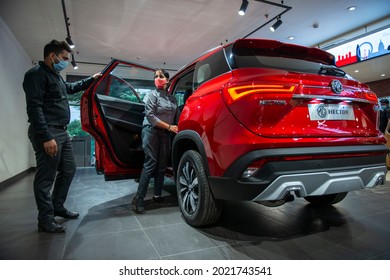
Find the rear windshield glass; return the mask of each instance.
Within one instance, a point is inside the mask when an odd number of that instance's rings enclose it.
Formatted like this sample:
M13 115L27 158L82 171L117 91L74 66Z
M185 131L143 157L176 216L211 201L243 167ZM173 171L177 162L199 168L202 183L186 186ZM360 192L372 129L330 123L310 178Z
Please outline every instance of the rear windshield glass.
M335 66L299 59L282 57L280 56L271 56L257 55L250 51L246 53L240 50L240 54L233 54L235 67L233 68L267 68L285 70L290 72L294 72L327 75L341 77L349 77L344 71L340 69Z

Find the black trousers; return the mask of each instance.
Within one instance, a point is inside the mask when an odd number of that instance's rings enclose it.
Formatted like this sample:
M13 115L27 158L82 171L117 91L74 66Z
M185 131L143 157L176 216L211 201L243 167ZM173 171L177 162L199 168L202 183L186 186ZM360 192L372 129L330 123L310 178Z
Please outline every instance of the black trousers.
M146 195L150 179L154 177L154 196L161 196L164 179L165 170L168 164L170 147L170 142L169 133L160 129L157 129L150 126L144 126L142 130L142 144L145 154L145 159L143 167L137 192L136 196L144 198Z
M34 192L36 203L38 210L38 221L42 223L49 222L54 220L54 211L60 211L64 209L64 204L67 197L68 191L74 176L76 169L72 146L68 133L64 130L53 128L49 128L49 132L54 138L57 143L57 154L54 158L47 155L44 149L43 144L34 130L30 127L28 133L28 135L34 149L35 153L37 168L34 180Z

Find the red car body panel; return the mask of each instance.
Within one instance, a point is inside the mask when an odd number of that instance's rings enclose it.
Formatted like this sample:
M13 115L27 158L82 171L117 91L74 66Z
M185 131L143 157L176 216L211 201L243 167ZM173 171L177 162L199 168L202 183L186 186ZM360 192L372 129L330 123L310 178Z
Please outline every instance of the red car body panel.
M378 101L376 96L366 85L347 77L314 73L306 73L278 68L237 67L201 83L187 100L179 120L179 135L187 131L193 132L199 136L206 161L208 175L212 177L224 177L229 168L248 153L263 150L314 147L312 148L367 145L383 145L387 141L378 130ZM121 161L110 141L104 116L96 101L95 92L99 82L84 93L81 103L81 112L83 129L90 133L96 140L96 169L109 176L113 175L135 177L141 173L142 165L134 166ZM174 91L176 86L184 75L196 69L198 63L212 57L222 50L226 52L230 48L235 49L235 55L240 55L248 50L256 55L278 58L299 59L303 61L334 67L334 56L316 48L310 48L268 40L245 39L237 41L229 45L216 48L188 64L172 77L170 90ZM328 108L347 108L353 111L353 117L320 121L311 119L308 108L322 104ZM363 157L371 153L351 151L343 155L338 152L328 154L327 158L344 158ZM270 157L270 161L307 159L313 156ZM185 147L174 149L173 159L174 169ZM342 92L335 92L330 85L336 80L343 87ZM116 67L119 62L114 62L104 71L102 79ZM373 154L385 154L384 150ZM184 145L182 140L176 144Z

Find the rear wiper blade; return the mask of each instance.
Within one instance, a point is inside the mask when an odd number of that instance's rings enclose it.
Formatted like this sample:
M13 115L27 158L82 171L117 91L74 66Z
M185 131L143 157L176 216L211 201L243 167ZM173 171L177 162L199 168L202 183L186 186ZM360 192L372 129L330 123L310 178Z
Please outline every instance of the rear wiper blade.
M320 74L327 75L333 75L341 77L344 77L346 74L346 72L341 69L333 67L328 67L322 66L319 71L318 73Z

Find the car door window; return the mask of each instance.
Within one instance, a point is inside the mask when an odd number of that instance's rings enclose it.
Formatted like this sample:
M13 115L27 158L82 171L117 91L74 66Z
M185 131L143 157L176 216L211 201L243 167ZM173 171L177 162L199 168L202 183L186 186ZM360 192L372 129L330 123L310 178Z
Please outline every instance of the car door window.
M176 98L179 109L183 107L187 98L192 94L193 82L193 78L194 72L193 70L183 75L178 81L175 86L173 94Z
M194 91L202 84L226 72L231 71L225 57L223 50L222 50L202 61L197 62L195 67L194 78Z
M143 99L146 94L155 88L154 83L154 72L140 68L124 64L118 64L115 69L111 71L99 85L96 90L97 94L105 95L116 98L137 103L143 103Z

